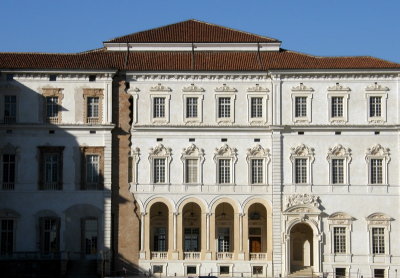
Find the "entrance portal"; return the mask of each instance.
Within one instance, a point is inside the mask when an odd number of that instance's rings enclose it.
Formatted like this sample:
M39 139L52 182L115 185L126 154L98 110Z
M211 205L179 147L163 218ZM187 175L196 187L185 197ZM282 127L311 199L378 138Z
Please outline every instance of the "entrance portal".
M313 266L313 232L310 226L304 223L299 223L292 227L290 234L290 272L294 272L303 268Z

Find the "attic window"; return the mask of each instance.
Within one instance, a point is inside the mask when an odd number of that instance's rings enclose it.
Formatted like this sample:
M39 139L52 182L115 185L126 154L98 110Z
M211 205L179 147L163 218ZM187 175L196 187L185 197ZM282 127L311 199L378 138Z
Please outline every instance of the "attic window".
M14 75L11 73L10 73L6 75L6 80L9 81L13 80L14 79Z
M96 75L89 75L89 82L93 82L96 81Z
M57 75L53 74L52 73L49 77L49 81L56 81L57 77Z

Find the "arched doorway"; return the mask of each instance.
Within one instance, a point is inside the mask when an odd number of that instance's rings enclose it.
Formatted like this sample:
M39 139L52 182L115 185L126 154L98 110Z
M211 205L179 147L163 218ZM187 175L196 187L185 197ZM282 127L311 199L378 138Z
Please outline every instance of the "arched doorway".
M201 244L201 233L202 229L201 224L201 215L202 215L200 206L193 202L191 202L186 204L183 208L182 217L182 245L185 259L200 259L200 252L202 247Z
M154 259L166 258L169 246L168 245L168 240L169 234L168 236L169 209L164 203L158 202L151 206L150 213L150 242L151 258Z
M294 272L304 268L313 266L313 230L308 224L304 223L299 223L294 225L290 231L290 272Z
M234 210L232 206L228 203L223 202L219 204L216 208L215 213L215 232L216 232L215 236L217 245L217 259L232 259L234 250Z
M250 260L257 260L261 259L265 260L267 251L267 212L263 204L258 203L254 203L249 207L247 215L248 217L248 244L249 248Z

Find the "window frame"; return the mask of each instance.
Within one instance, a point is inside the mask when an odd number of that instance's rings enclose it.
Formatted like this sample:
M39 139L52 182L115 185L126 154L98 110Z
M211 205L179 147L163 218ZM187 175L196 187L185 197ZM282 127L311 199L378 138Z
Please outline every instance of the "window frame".
M300 85L292 88L291 98L292 100L292 122L295 124L304 124L311 123L312 121L312 105L313 93L314 89L310 87L306 86L302 83L300 83ZM306 99L306 115L304 116L296 116L296 98L300 98L298 97L305 97Z
M226 144L225 144L220 147L221 148L216 148L215 151L214 156L214 160L216 167L216 184L220 186L232 185L236 185L235 174L235 167L237 160L237 150L236 148L232 148ZM221 159L225 159L229 161L229 172L230 178L229 183L220 183L220 161Z
M349 93L343 92L338 91L340 90L335 90L331 89L327 96L328 96L328 118L330 123L335 124L344 124L348 122L348 101L350 97ZM343 115L340 117L335 117L332 115L333 111L333 98L336 98L334 97L339 97L343 99L342 107L343 111ZM346 89L341 89L344 90Z
M158 84L150 88L150 122L154 124L166 124L170 122L170 110L171 88L165 86L160 83L158 83ZM154 104L155 98L165 98L165 102L164 105L165 113L164 117L154 117Z
M348 214L343 212L337 212L332 214L328 218L328 222L330 234L330 252L334 257L334 262L337 258L339 262L342 260L338 257L349 256L353 254L351 249L352 245L351 240L352 226L354 218ZM335 236L334 232L335 228L345 228L345 252L341 253L335 253Z
M81 155L81 185L80 190L104 190L104 147L98 146L86 146L80 147ZM99 166L98 181L97 183L92 183L88 182L87 178L87 160L88 156L98 156L99 160L98 162Z
M89 88L84 88L83 91L84 104L83 113L83 120L85 124L102 124L103 122L104 115L103 114L103 102L104 94L103 89ZM98 98L98 117L89 117L88 112L89 114L88 107L88 102L89 98Z
M366 160L367 174L368 172L367 184L370 186L378 186L382 185L384 186L389 184L388 179L388 165L391 159L390 156L390 150L391 149L382 147L380 144L377 144L367 149L365 160ZM373 183L372 180L372 164L371 164L373 160L382 160L382 183Z
M0 161L1 167L0 171L1 185L1 190L15 190L15 187L18 182L18 176L19 172L18 169L19 153L19 149L10 144L8 144L1 148L0 149ZM10 183L5 185L4 178L4 155L14 155L14 179L13 183Z
M366 219L368 227L369 237L369 254L374 257L388 256L391 254L390 247L390 237L391 225L391 221L393 221L393 218L385 214L381 213L374 213L370 215L366 218ZM383 229L384 235L383 233L384 239L384 252L382 253L375 253L374 250L374 245L373 230L377 228L382 229Z
M17 94L13 93L8 93L2 97L3 103L2 108L3 112L2 110L3 123L8 124L14 124L19 122L18 111L19 111L18 107L19 103L19 97ZM7 116L5 115L6 111L6 97L15 97L15 116Z
M0 252L0 256L4 256L11 255L15 252L16 242L16 226L17 222L16 220L16 216L14 217L0 215ZM1 244L3 242L2 237L3 233L2 224L3 221L12 221L12 232L11 253L10 250L8 252L2 253L3 246Z
M237 89L226 85L227 84L223 84L221 87L217 87L215 90L215 119L218 125L219 124L231 124L235 123L235 105L236 95ZM222 98L230 98L229 117L219 117L220 112L219 108L219 99Z
M365 95L366 99L366 103L367 119L368 123L373 124L387 123L387 103L388 95L385 91L387 90L385 89L377 90L367 89L368 92ZM370 111L371 105L371 98L375 98L373 97L379 97L381 100L381 116L371 116L371 109Z
M268 185L268 167L270 160L270 152L268 148L264 149L260 144L257 144L251 148L247 148L247 153L246 160L248 164L248 184L253 186L257 186ZM253 176L252 178L253 170L253 166L252 164L253 160L257 160L258 159L262 160L263 163L262 168L262 182L260 183L253 183Z
M315 158L314 155L314 149L307 146L303 144L301 144L296 147L292 147L291 152L290 159L292 163L292 184L295 185L312 185L313 183L312 170L312 166ZM307 176L306 179L306 183L297 183L296 180L296 160L299 159L306 159L306 168L307 166L306 172Z
M183 184L188 185L203 185L203 172L204 154L204 150L200 148L199 148L194 144L192 144L187 147L183 149L181 156L181 160L183 164ZM188 160L196 160L197 162L197 182L193 183L188 182L187 179L187 166Z
M40 252L43 254L52 254L60 252L60 239L61 241L60 235L61 221L60 217L54 216L42 216L44 217L39 217L39 228L40 248ZM45 234L44 236L45 230L45 222L46 220L55 221L57 230L56 232L57 244L57 250L53 251L45 252L44 247L45 244L44 240Z
M204 95L202 94L196 94L192 93L190 94L183 94L183 121L185 124L196 123L202 123L203 121L203 105ZM187 101L191 98L196 98L197 100L197 117L187 117L188 109Z
M46 123L54 124L58 124L62 122L62 108L61 110L62 101L64 97L63 90L65 89L61 88L42 88L41 91L42 91L42 95L44 99L43 112L43 121ZM56 103L57 111L57 116L53 117L48 117L48 111L47 98L57 97L57 105Z
M164 146L163 144L159 144L154 147L150 149L149 157L148 157L150 165L150 182L153 186L158 185L170 185L170 164L172 160L172 149ZM164 159L165 161L165 182L158 182L156 183L154 178L155 176L155 170L154 172L155 166L155 159Z
M349 172L350 164L352 160L351 154L351 150L348 148L346 148L340 144L335 145L335 146L328 149L327 159L329 167L328 171L329 175L329 183L331 186L350 185L350 179L349 175L350 171ZM333 180L333 160L335 160L338 159L343 160L343 183L334 183Z
M254 125L267 124L269 118L267 112L268 114L268 107L269 93L268 95L269 90L268 89L257 86L258 85L257 83L256 87L248 89L247 99L248 105L247 110L248 108L248 123L252 125ZM252 114L252 100L256 98L261 98L261 113L262 113L261 117L253 117Z
M51 191L56 190L63 190L63 156L64 146L38 146L39 154L39 170L38 189L47 191L47 190ZM46 157L51 154L55 154L58 156L57 169L57 182L55 183L47 184L45 174L46 176Z

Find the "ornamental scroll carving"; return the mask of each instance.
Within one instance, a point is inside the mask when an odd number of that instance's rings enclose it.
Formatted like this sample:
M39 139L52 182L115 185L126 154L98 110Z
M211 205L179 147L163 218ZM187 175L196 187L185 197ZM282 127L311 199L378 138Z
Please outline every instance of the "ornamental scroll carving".
M158 144L158 145L152 148L150 148L150 156L170 156L172 153L172 149L170 148L165 147L163 144Z
M226 85L227 84L223 84L223 85L224 86L218 87L214 90L217 92L237 92L237 89Z
M327 161L335 157L351 158L351 150L350 148L346 148L340 144L338 144L333 147L328 149Z
M312 92L315 90L311 87L309 87L305 85L302 83L300 83L299 86L292 87L292 91L307 92Z
M383 213L381 213L377 212L379 213L374 213L368 216L366 219L369 225L384 225L388 226L393 219L389 216Z
M172 89L168 87L163 85L160 83L157 84L157 85L150 88L150 91L155 92L171 92L172 90Z
M314 158L314 149L305 145L306 144L301 144L296 147L292 147L291 150L291 157L292 161L295 157L308 157L313 160Z
M192 144L186 148L185 147L182 151L182 156L204 156L204 151L203 149L199 149L195 144Z
M366 91L389 91L389 88L385 86L383 86L379 84L378 85L376 81L374 84L366 87Z
M366 159L367 161L371 158L369 157L379 157L386 158L387 162L390 160L390 150L389 148L385 148L379 144L377 144L367 149L366 154Z
M328 87L328 91L350 91L352 90L348 87L342 85L338 83L337 82L334 86Z
M265 149L259 144L258 144L251 148L248 148L247 151L247 156L250 157L258 157L256 156L265 157L265 156L269 157L270 151L269 153L269 149Z
M191 86L185 87L182 89L184 93L185 92L203 92L205 91L204 88L196 86L196 85L193 84L189 85Z
M268 92L271 91L267 88L262 87L258 84L257 84L253 87L251 87L246 90L249 92Z
M287 197L287 208L300 205L310 205L314 207L319 208L320 204L320 200L318 196L310 194L305 193L303 194L298 194L292 195Z
M337 212L332 214L328 217L328 221L330 224L337 225L350 225L354 219L353 217L346 213L342 212Z

